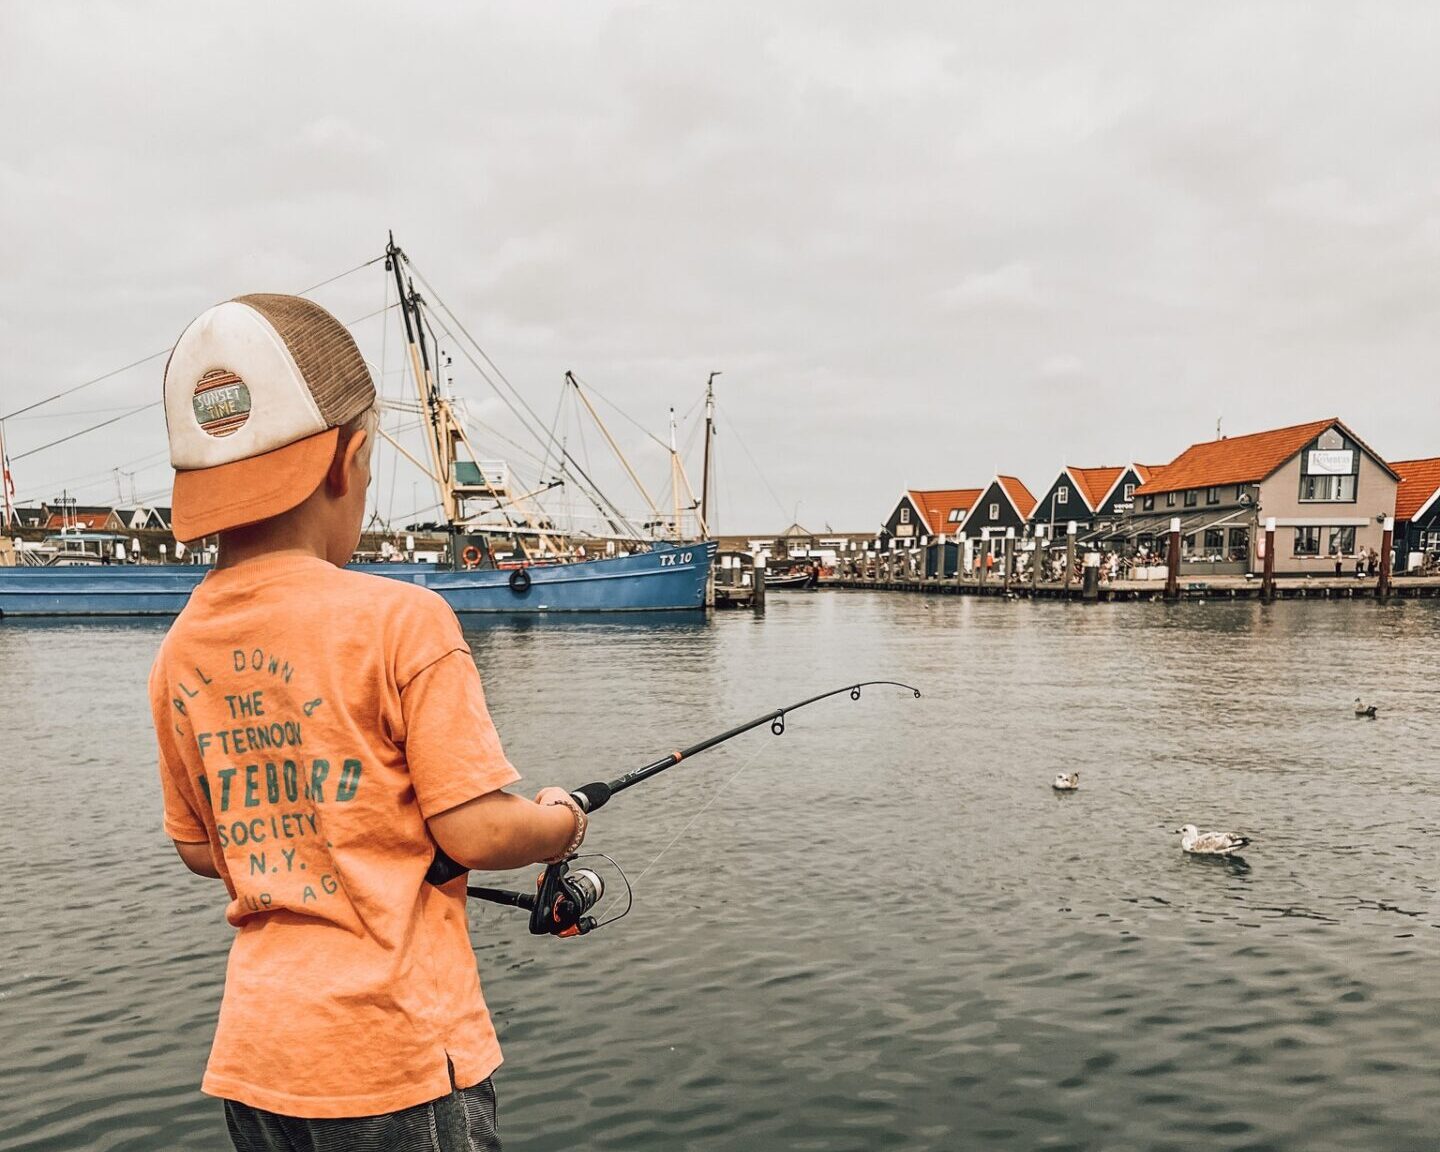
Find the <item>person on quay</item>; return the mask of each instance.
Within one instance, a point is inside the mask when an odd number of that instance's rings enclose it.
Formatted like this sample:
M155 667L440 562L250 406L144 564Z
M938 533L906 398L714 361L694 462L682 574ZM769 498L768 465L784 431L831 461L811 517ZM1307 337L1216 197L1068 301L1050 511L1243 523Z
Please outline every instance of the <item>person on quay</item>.
M504 790L517 781L488 712L477 668L454 614L437 594L409 583L344 569L360 538L378 416L374 384L353 339L332 315L301 297L251 294L210 308L184 329L165 368L164 401L174 482L173 525L178 541L219 535L218 558L159 647L149 681L166 831L189 870L224 882L234 934L203 1091L222 1100L229 1135L239 1152L325 1152L369 1148L486 1152L499 1148L492 1077L502 1058L469 941L464 874L439 885L425 879L438 847L463 866L499 871L567 857L585 838L585 815L566 791L547 787L532 801Z

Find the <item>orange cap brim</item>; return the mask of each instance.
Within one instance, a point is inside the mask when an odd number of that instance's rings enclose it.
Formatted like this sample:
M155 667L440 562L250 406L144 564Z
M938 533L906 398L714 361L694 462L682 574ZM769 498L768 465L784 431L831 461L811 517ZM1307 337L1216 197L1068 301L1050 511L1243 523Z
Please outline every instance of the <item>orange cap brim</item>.
M297 507L320 486L333 460L340 429L331 428L264 454L209 468L176 472L172 500L172 529L175 539L187 543L220 532L271 518Z

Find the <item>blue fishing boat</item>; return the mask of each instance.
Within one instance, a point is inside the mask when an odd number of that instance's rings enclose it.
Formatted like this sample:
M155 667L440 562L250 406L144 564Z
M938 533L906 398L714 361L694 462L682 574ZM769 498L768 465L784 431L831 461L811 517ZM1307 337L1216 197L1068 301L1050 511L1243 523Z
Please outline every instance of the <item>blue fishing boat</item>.
M716 542L646 539L592 484L583 467L560 445L552 445L595 506L601 509L614 536L606 542L591 537L572 543L537 503L536 496L566 482L554 479L529 492L515 491L504 464L477 459L454 400L437 381L433 326L413 283L404 283L401 270L408 259L391 238L385 254L385 271L393 275L410 367L426 429L424 462L407 452L381 428L379 436L423 471L437 488L448 542L441 563L380 563L351 565L357 569L427 587L441 595L457 613L572 613L704 611ZM0 568L0 618L74 616L168 616L178 614L208 569L207 565L89 564ZM605 547L605 555L587 556L586 547ZM680 536L678 506L670 531Z
M703 610L715 542L683 545L658 544L645 552L573 563L455 571L439 565L392 563L352 565L355 569L432 588L458 613L546 613ZM0 618L75 616L172 616L178 614L209 568L201 565L79 565L0 569Z

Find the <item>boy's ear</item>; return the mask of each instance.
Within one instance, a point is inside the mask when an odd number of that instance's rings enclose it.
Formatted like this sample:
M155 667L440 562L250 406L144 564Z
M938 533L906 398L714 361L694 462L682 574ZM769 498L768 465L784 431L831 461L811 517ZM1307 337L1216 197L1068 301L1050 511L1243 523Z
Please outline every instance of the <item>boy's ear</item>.
M342 498L347 495L352 481L351 475L358 453L366 448L368 436L366 430L360 429L348 438L339 441L326 478L327 486L332 496Z

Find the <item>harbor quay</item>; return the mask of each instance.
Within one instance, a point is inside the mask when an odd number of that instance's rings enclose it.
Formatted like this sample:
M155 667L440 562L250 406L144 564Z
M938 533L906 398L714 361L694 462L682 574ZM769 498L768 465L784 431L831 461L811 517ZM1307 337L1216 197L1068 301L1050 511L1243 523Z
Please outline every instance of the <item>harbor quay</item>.
M917 547L870 554L865 558L845 557L831 575L822 575L818 587L927 594L1046 599L1096 603L1126 601L1166 602L1216 600L1371 600L1440 598L1440 575L1424 576L1400 575L1383 584L1380 577L1276 577L1268 586L1263 576L1235 575L1177 578L1173 586L1167 578L1111 579L1105 575L1096 553L1092 564L1080 564L1079 574L1070 580L1036 579L1032 564L1003 561L994 569L983 567L946 575L924 574L925 550Z
M969 487L903 490L871 540L842 544L834 569L823 574L832 586L1105 600L1251 599L1432 597L1440 583L1440 457L1389 462L1338 417L1195 443L1167 463L1061 468L1037 498L1019 477L997 473L988 483Z

